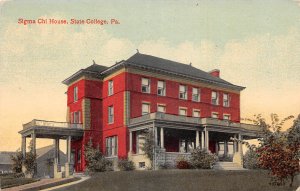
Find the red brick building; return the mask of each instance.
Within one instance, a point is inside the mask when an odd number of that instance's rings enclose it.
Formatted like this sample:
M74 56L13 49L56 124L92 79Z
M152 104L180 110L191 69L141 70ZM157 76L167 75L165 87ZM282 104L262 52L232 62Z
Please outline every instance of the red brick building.
M109 67L94 64L77 72L62 82L68 86L67 95L67 122L74 123L82 123L84 132L82 138L72 139L71 145L76 171L81 171L85 169L84 146L89 140L93 141L94 145L98 145L103 153L112 158L128 157L135 162L138 168L143 168L150 165L148 160L141 151L141 144L143 140L143 130L148 129L153 130L156 144L159 148L155 160L155 166L169 163L171 166L173 160L180 155L188 156L192 148L199 147L207 148L212 152L218 154L221 159L240 161L242 147L229 139L233 137L248 138L257 136L255 127L240 123L240 92L245 88L233 84L221 79L219 70L214 70L208 73L189 65L139 53L137 53L128 59L119 62Z

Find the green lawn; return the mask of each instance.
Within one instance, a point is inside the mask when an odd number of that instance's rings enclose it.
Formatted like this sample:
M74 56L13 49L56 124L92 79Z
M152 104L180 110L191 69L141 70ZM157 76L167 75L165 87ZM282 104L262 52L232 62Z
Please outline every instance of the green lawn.
M195 191L231 191L235 190L242 191L287 191L291 190L295 191L299 182L295 182L293 188L289 188L288 186L278 187L268 185L269 179L266 171L259 170L257 171L252 170L246 171L226 171L204 170L159 170L157 171L142 171L120 172L113 172L97 173L86 181L60 190L75 190L80 191L89 190L112 191L140 190L143 191L161 191L159 190L168 191Z

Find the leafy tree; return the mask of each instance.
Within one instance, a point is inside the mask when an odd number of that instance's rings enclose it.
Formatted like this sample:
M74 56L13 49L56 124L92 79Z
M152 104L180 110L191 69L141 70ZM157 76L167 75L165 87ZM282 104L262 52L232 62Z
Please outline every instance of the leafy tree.
M26 153L25 161L24 163L26 170L26 174L31 174L33 175L37 166L36 161L37 156L34 152L33 142L31 141L28 148L29 150L30 151Z
M294 125L286 132L281 131L283 126L285 122L293 118L293 116L289 116L280 121L277 114L271 114L271 122L269 125L261 115L257 115L255 120L251 120L255 123L254 124L258 125L262 128L263 132L262 136L259 140L260 143L258 147L250 146L257 151L258 157L258 162L259 166L263 168L268 169L271 176L271 184L276 185L284 185L287 179L290 178L290 186L292 186L294 178L299 172L299 120L300 116L294 121Z
M16 152L16 155L10 155L11 160L13 161L13 164L12 168L13 172L17 173L21 173L22 171L23 153L22 155L22 153L19 148Z
M201 169L211 169L216 162L217 161L217 157L216 155L211 153L206 150L208 149L202 149L198 147L191 152L191 156L190 160L191 164L194 168Z
M84 151L85 149L84 156L85 154L86 165L88 170L92 172L102 172L110 170L112 170L112 162L106 159L105 157L100 151L99 146L98 148L94 148L92 141L91 139L85 146Z
M249 149L245 154L243 158L243 164L244 168L251 169L258 169L259 167L258 159L258 155L257 151L253 149Z
M155 143L154 138L154 134L152 130L152 129L148 128L150 129L145 130L143 134L145 138L145 140L142 144L141 150L144 152L151 162L152 163L152 167L154 166L153 162L154 154Z

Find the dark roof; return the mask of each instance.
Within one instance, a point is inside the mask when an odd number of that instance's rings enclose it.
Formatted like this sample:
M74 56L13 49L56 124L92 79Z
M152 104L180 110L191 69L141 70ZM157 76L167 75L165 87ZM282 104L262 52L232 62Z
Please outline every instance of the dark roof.
M133 55L133 56L126 60L126 62L127 62L137 65L155 68L172 72L179 74L183 74L184 75L202 79L221 83L229 85L234 85L220 78L212 76L212 75L188 64L185 64L153 56L139 53L137 53Z
M84 69L85 71L96 72L101 72L107 69L108 67L100 65L98 65L94 63L94 64Z

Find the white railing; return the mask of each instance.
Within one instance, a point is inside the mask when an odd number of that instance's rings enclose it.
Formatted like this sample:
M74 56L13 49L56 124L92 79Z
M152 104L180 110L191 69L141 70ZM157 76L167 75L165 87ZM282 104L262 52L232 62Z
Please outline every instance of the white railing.
M83 125L79 123L75 123L59 122L53 121L39 120L35 119L29 122L30 123L23 124L23 129L28 129L28 128L37 126L42 127L48 127L67 128L75 128L82 129Z

